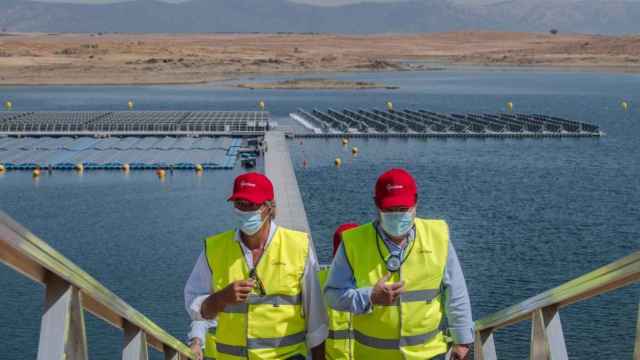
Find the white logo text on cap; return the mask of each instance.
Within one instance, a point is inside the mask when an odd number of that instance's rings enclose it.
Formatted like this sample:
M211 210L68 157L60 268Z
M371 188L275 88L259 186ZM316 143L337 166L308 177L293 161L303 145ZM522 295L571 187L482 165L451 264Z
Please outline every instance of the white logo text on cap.
M241 187L255 187L257 186L253 183L248 182L244 181L241 181L240 186Z
M404 187L403 185L399 185L387 184L386 188L388 192L389 191L403 189Z

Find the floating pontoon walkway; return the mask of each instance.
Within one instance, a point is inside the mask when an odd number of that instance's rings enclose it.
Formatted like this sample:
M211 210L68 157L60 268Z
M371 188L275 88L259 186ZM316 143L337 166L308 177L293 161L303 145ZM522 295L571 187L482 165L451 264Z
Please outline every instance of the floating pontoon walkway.
M296 137L339 137L343 136L356 137L595 137L603 135L598 126L557 117L540 114L502 113L492 114L486 113L448 114L419 109L415 110L407 109L402 110L350 109L321 111L316 109L309 111L301 109L289 115L312 132L296 135Z
M291 229L310 233L310 229L297 181L290 156L288 145L283 132L273 131L268 131L265 135L265 174L273 181L275 195L277 214L276 220L278 224Z
M9 112L0 112L0 135L45 136L72 136L95 135L128 136L197 135L260 135L269 129L269 113L264 111L123 111L49 112Z

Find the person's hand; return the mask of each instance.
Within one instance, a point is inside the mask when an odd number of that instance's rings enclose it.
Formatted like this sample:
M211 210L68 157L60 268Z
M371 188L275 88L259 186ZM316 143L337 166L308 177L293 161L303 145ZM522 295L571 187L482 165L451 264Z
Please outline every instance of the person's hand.
M249 296L256 282L252 279L247 280L241 280L233 282L216 294L216 296L219 300L224 306L236 304L245 302Z
M195 338L191 343L190 347L192 351L195 355L195 360L203 360L203 356L201 340L199 338Z
M469 359L470 347L469 345L461 344L454 344L451 350L451 353L450 360L465 360Z
M390 305L394 303L396 299L400 294L404 292L404 282L402 281L390 284L386 284L390 277L392 273L387 273L377 282L372 290L371 297L371 302L375 305Z

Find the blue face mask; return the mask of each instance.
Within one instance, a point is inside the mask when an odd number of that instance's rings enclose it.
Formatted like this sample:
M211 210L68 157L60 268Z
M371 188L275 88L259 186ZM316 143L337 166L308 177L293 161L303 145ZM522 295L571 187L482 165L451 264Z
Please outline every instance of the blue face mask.
M415 215L415 210L411 210L407 212L380 212L380 217L381 225L384 231L388 234L394 237L401 237L405 235L410 231L413 226Z
M236 208L234 208L235 219L237 228L238 228L245 234L251 236L258 232L266 220L262 220L261 210L251 211L242 211Z

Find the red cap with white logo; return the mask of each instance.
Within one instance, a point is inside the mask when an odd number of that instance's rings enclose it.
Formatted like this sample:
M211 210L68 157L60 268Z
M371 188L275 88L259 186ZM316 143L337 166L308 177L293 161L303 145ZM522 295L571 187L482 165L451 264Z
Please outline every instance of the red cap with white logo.
M262 204L267 201L270 201L274 199L274 192L272 182L264 175L257 172L249 172L236 177L234 183L233 194L228 199L228 201L243 200L256 204Z
M417 201L417 188L415 180L410 173L403 169L399 168L394 168L382 174L377 180L375 188L375 199L377 207L383 210L395 207L412 207L416 205Z

